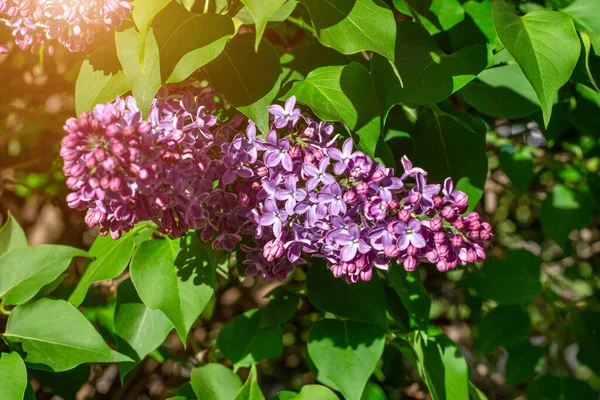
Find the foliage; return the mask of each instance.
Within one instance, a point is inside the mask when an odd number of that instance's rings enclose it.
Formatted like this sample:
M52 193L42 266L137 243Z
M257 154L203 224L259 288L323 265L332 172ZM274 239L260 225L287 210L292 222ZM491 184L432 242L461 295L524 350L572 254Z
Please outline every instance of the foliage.
M94 32L95 43L79 46L73 32L57 41L53 55L23 53L13 46L9 55L0 55L0 78L7 89L0 97L2 187L0 207L7 217L0 231L0 399L30 399L43 392L70 399L86 380L101 388L99 376L114 366L115 382L106 390L116 397L143 391L151 398L239 400L281 399L364 400L410 398L473 399L526 397L530 399L593 398L600 387L600 306L598 205L600 201L600 30L597 0L508 1L504 0L134 0L131 16L120 15L118 31ZM266 283L245 274L244 251L217 251L203 240L202 231L186 230L176 240L152 223L140 223L119 238L96 236L81 221L81 215L66 208L64 177L57 163L63 121L131 91L144 118L152 119L153 99L190 85L215 88L225 101L221 118L228 122L236 110L255 123L262 138L271 126L267 106L293 96L317 117L334 124L340 139L353 138L361 151L389 167L400 168L403 154L428 171L431 182L450 176L469 197L469 211L478 210L494 227L496 236L486 260L441 275L431 264L410 273L394 261L385 273L375 270L371 280L350 284L334 276L317 253L282 282ZM35 240L30 208L52 200L69 229L52 240ZM175 371L156 392L132 384L158 366ZM65 42L83 52L70 54L61 47ZM49 108L55 95L62 99L56 112ZM41 69L47 80L33 79ZM37 37L33 48L46 44Z

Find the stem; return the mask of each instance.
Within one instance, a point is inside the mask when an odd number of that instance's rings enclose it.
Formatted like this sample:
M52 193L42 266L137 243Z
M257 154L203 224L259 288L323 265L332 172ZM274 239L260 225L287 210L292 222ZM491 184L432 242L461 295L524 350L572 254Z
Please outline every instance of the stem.
M210 0L205 0L204 8L203 12L204 14L208 13L210 4Z
M313 36L317 37L317 36L316 32L313 27L302 20L301 19L289 16L286 20L290 22L295 25L296 25L301 28L310 32Z
M0 313L6 315L10 315L11 313L11 311L7 310L3 307L4 305L3 301L1 302L0 303Z

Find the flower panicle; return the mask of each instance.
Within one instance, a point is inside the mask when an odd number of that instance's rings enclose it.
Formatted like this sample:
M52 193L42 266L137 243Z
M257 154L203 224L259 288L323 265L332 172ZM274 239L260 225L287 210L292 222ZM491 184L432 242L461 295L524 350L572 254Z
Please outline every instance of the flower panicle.
M100 225L102 233L118 237L139 221L153 220L162 232L177 237L189 229L199 230L201 238L220 250L232 251L245 238L240 247L246 254L247 275L282 280L299 265L304 264L306 255L324 258L333 274L351 283L371 279L375 267L386 271L395 260L410 272L421 262L433 263L441 272L485 259L485 242L493 237L491 226L475 212L467 214L468 196L455 188L450 177L442 185L427 183L427 171L414 166L405 156L400 160L404 171L400 176L356 148L349 137L339 147L333 124L314 120L297 109L293 95L282 106L270 105L271 122L269 132L263 137L253 122L238 114L225 123L215 117L224 107L214 102L215 93L208 89L187 90L182 94L163 93L153 102L149 119L143 121L132 97L97 106L93 112L67 121L61 153L68 185L73 191L67 198L70 207L87 211L86 222L91 226Z
M15 44L21 49L37 52L42 46L49 55L54 53L53 41L56 41L72 52L77 52L85 50L87 44L91 43L99 32L103 30L109 31L121 25L130 13L133 5L127 0L110 0L90 1L68 0L0 0L0 21L10 27L15 40ZM7 52L8 46L2 46L0 53Z

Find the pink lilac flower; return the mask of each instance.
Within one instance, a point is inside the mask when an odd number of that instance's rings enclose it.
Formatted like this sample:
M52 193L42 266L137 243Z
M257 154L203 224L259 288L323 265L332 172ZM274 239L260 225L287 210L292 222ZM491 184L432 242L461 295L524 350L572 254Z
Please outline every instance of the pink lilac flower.
M295 108L295 99L287 100L285 107L271 106L272 121L266 140L260 138L253 123L235 115L226 123L214 116L225 114L218 107L211 89L187 90L182 94L162 88L152 107L149 121L142 121L132 98L98 106L92 113L67 121L63 150L68 185L73 191L67 199L71 207L87 210L86 222L91 226L99 224L103 234L110 232L115 238L139 221L152 220L165 233L178 237L188 229L198 230L201 238L219 250L233 251L244 238L248 238L239 248L246 253L247 276L258 275L265 279L283 279L299 265L306 264L305 255L324 258L333 275L350 283L373 278L374 268L384 270L401 266L411 272L421 263L432 263L442 272L486 258L484 243L494 237L490 226L476 213L467 214L468 196L455 188L450 177L441 185L427 183L427 173L402 156L403 174L398 179L392 171L355 148L351 138L346 139L340 150L333 124L312 120Z
M93 41L96 34L101 31L114 29L122 23L132 10L132 4L126 0L100 0L92 1L70 0L0 0L0 21L10 27L16 43L22 50L38 51L43 45L48 54L53 54L53 40L57 41L72 52L83 51L89 43Z

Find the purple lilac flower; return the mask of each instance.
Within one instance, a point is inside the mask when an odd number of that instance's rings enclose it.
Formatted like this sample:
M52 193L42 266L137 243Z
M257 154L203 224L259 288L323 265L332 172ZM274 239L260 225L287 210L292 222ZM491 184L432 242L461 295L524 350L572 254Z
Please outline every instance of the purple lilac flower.
M285 189L276 189L275 196L276 200L286 201L285 206L286 212L290 215L294 214L294 209L298 201L302 201L306 198L307 194L305 190L301 188L297 188L298 177L292 175L287 177L285 183Z
M40 0L36 1L24 0L0 0L0 21L13 29L12 33L15 38L15 43L23 50L30 50L35 53L43 46L48 54L53 54L52 41L57 41L73 52L85 50L86 46L93 41L96 34L102 30L113 30L122 23L132 10L132 4L126 0L110 0L88 1L82 2L78 0Z
M274 116L274 124L277 129L288 127L292 127L296 125L301 115L300 110L295 108L296 101L296 97L292 96L286 100L284 107L277 105L272 105L267 107L269 112Z
M323 157L319 163L318 168L312 164L308 163L304 163L302 169L305 174L309 176L309 178L307 181L306 186L308 191L314 190L320 183L326 185L334 184L335 180L332 175L327 172L327 169L329 165L329 157Z
M426 247L426 242L424 238L421 233L421 224L418 220L414 219L405 224L403 221L398 221L393 224L393 229L397 236L397 241L396 245L399 250L403 251L407 249L409 245L413 245L413 246L418 249Z
M198 229L201 238L220 250L232 251L245 236L254 241L240 246L246 254L247 275L259 275L265 279L284 279L297 265L305 264L304 253L324 258L333 274L351 283L372 278L375 269L387 270L401 265L410 272L421 262L433 263L440 272L485 259L484 242L494 237L490 226L476 212L464 216L468 203L466 194L454 189L451 179L446 180L440 196L440 185L426 184L426 172L402 156L404 174L397 179L392 171L353 147L352 139L346 139L340 151L333 125L303 117L295 107L295 100L287 101L285 107L271 107L273 116L266 142L256 136L256 126L239 115L224 123L216 118L214 94L210 89L171 92L172 86L161 88L152 108L148 122L143 120L132 98L97 106L92 113L67 121L62 153L68 185L73 191L67 198L69 206L87 211L86 222L91 226L99 223L102 233L117 237L140 220L153 220L163 232L177 237L188 229ZM282 115L290 115L284 124Z

